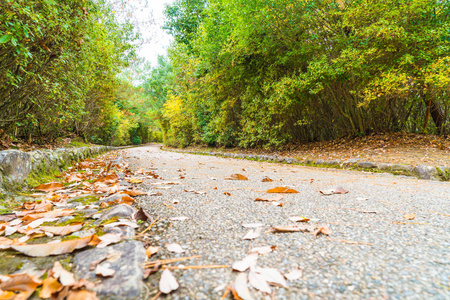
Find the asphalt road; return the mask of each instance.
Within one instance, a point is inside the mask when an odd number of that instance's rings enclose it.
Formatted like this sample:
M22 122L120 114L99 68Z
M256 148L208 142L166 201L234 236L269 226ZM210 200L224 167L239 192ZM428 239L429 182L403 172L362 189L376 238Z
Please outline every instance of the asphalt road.
M229 265L245 257L251 248L262 246L278 246L273 252L259 257L257 266L275 268L284 274L297 267L302 270L302 278L288 282L289 288L272 287L272 294L268 295L250 288L253 299L450 299L450 183L427 181L383 173L377 174L343 170L317 168L167 152L160 150L157 145L120 151L132 169L154 170L162 179L146 179L143 184L143 190L163 195L139 197L139 203L153 215L167 218L152 229L151 244L163 248L151 259L161 259L197 255L202 257L173 265ZM178 270L172 271L181 287L165 298L169 299L221 299L227 285L235 279L238 273L227 269ZM292 224L288 217L300 215L330 228L332 232L329 236L322 235L314 236L309 232L277 233L268 232L271 226ZM264 193L270 188L283 186L293 188L300 193L286 195L281 208L268 203L254 202L254 198L271 195ZM246 223L264 223L263 232L260 237L250 241L241 239L250 229L242 227ZM180 254L169 253L163 246L167 243L179 243L187 252ZM318 191L342 186L349 194L324 196ZM150 296L157 292L159 273L149 277ZM249 180L224 180L234 173L245 175ZM171 217L189 216L187 221L170 221ZM408 214L415 214L415 219L407 220L403 217ZM274 182L261 182L265 176L272 178ZM154 184L169 181L181 184Z

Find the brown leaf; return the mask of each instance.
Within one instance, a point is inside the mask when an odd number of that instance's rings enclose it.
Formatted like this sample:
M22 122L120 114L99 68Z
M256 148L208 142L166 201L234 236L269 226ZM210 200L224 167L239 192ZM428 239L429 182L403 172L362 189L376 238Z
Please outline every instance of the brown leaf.
M84 290L70 290L68 295L67 296L66 300L99 300L99 298L97 297L95 292L88 291Z
M43 287L41 291L39 293L39 297L44 298L49 298L53 295L52 294L57 292L61 289L62 285L58 282L58 280L53 277L47 277L43 282Z
M26 255L36 257L43 257L53 255L57 255L69 253L77 249L85 248L91 240L93 236L89 236L83 238L53 243L40 244L22 245L15 245L11 246L11 248Z
M414 220L416 216L413 212L412 214L407 214L403 216L405 218L403 219L410 220Z
M94 272L96 275L104 277L110 277L114 275L115 274L115 270L111 268L109 263L105 263L101 265L97 265Z
M247 240L251 240L259 237L261 233L261 228L258 228L254 230L250 230L242 239Z
M250 270L248 277L249 279L249 283L256 289L268 294L271 294L271 289L269 285L262 275L253 271L254 270Z
M138 184L143 182L143 181L142 179L134 178L127 178L126 181L128 181L130 183Z
M81 229L83 225L83 223L79 223L79 224L70 225L66 226L43 226L39 227L40 230L51 233L55 235L59 235L64 236L72 233L77 231Z
M131 205L133 204L135 200L129 196L126 195L121 198L116 200L117 203L120 204L124 204Z
M338 187L334 189L322 190L319 192L323 195L327 195L340 194L346 194L349 192L340 187Z
M247 274L245 273L240 273L236 278L234 282L234 286L235 290L239 297L243 299L244 300L251 300L253 299L248 288L248 283Z
M251 267L256 266L258 255L257 253L252 253L243 258L242 260L234 262L232 265L232 269L239 272L243 272L250 268Z
M101 236L97 236L100 241L97 245L97 248L103 248L111 244L117 243L121 241L122 240L120 234L115 234L109 233Z
M296 191L296 190L285 187L276 187L271 189L270 189L266 192L269 193L298 193L298 191Z
M279 226L275 226L272 228L276 231L274 232L303 232L308 231L312 232L316 227L315 225L310 225L304 224L306 225L299 225L301 224L297 225Z
M292 216L294 217L289 217L289 220L293 222L306 222L310 221L310 219L302 217L303 216Z
M50 192L63 189L64 187L64 185L60 183L56 182L51 183L43 184L42 184L34 188L34 190L37 190L46 192Z
M249 253L266 254L271 253L275 248L276 250L277 246L267 246L263 247L258 247L252 248L249 252Z
M167 294L171 293L173 291L178 289L179 285L175 278L169 270L170 269L166 269L162 272L159 284L159 289L162 293Z
M151 246L149 246L146 250L146 256L149 257L157 253L159 249L159 247Z
M151 222L152 218L150 214L145 210L141 207L137 212L132 215L132 218L136 221L141 221L145 222L147 221Z
M126 190L121 192L124 193L130 196L131 196L135 197L134 196L146 195L148 194L144 192L139 190L133 190L135 189L131 190Z
M277 202L283 199L284 197L284 195L277 195L273 197L259 197L254 200L256 201L273 202Z
M228 180L247 180L249 179L245 176L240 174L233 174L228 177L224 179Z
M54 278L59 279L59 282L64 286L71 286L75 284L76 282L74 276L74 274L68 271L63 268L59 261L55 261L52 271L51 269Z
M231 193L227 192L224 192L224 195L229 196L231 196Z
M254 271L260 274L261 274L264 279L268 282L274 285L281 286L287 288L288 286L284 278L278 270L274 268L262 268L256 267Z
M57 218L59 217L72 215L74 212L74 210L68 209L66 210L55 210L41 213L29 214L24 217L23 216L23 221L26 221L31 220L31 221L42 218Z
M302 269L297 268L295 269L294 269L288 273L284 275L289 281L294 281L301 278L303 274L301 270Z
M15 213L10 213L6 214L1 214L0 217L0 222L8 222L16 218L17 217Z
M34 277L27 274L19 274L15 275L8 275L9 279L4 281L0 284L0 290L7 291L14 291L20 293L15 295L14 299L28 299L34 292L38 286L42 284L42 281Z
M274 181L270 178L266 176L266 178L265 176L262 180L262 182L272 182Z
M313 236L316 236L320 234L329 235L333 232L326 226L321 226L319 227L315 230L313 234L315 235Z

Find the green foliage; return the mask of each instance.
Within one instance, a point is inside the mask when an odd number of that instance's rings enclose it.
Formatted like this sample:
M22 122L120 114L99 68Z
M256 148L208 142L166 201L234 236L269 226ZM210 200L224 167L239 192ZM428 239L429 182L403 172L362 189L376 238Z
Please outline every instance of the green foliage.
M165 10L168 20L166 26L174 36L176 41L168 53L172 67L170 82L158 98L158 103L165 103L160 118L166 144L184 146L193 143L246 147L261 146L279 146L286 143L330 139L346 135L360 135L372 132L399 131L417 132L422 130L445 134L449 133L450 89L450 1L418 0L387 0L363 1L307 0L303 1L285 0L211 0L207 2L179 0ZM427 123L427 105L434 123ZM156 70L169 69L167 63Z
M40 1L18 0L3 0L0 5L0 127L3 134L9 134L14 137L32 140L36 136L42 142L71 134L84 136L86 140L107 144L113 122L112 116L114 109L113 101L118 85L116 74L134 59L134 47L131 43L136 37L130 24L118 22L107 2L103 0L88 1L80 0L59 1L53 0Z

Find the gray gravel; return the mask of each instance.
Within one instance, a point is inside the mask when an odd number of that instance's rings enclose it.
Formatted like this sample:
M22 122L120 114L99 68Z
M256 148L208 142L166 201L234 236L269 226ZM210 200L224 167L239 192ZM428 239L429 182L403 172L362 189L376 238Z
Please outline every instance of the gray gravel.
M151 245L162 246L166 243L178 243L188 250L184 254L174 254L161 249L152 259L162 259L199 254L202 258L178 264L191 265L230 264L243 258L252 247L277 245L276 251L259 258L258 266L273 267L285 273L297 266L303 270L303 278L289 283L290 289L274 288L274 295L268 296L250 288L255 299L400 299L450 299L450 233L450 183L420 180L409 177L331 169L325 169L176 153L160 151L158 146L148 146L121 151L133 170L154 168L163 179L146 179L141 186L146 191L159 192L164 195L138 197L139 203L153 215L168 218L151 230ZM220 299L225 290L213 290L230 283L237 275L229 269L177 270L173 272L181 287L166 299ZM317 220L332 229L330 237L321 235L316 238L311 233L264 233L252 242L241 239L249 230L241 224L262 222L268 230L270 226L290 224L288 217L298 215ZM283 208L255 201L256 197L264 195L266 190L278 186L288 186L300 192L285 196ZM340 186L350 192L344 195L322 196L318 191ZM149 295L154 295L158 285L159 273L148 277ZM224 179L235 172L249 177L249 181L232 181ZM162 181L178 181L181 185L152 185ZM188 221L169 221L169 217L188 216ZM403 215L415 212L416 218L411 221L404 220ZM275 182L260 182L266 176L272 178ZM183 190L207 191L204 195ZM171 189L156 189L167 186Z

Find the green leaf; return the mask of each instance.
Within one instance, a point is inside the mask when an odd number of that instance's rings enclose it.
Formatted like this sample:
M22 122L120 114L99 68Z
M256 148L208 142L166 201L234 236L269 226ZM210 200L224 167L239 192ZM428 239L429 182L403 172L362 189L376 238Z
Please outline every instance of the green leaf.
M0 37L0 44L6 43L7 42L11 39L12 35L10 34L6 34L8 35L2 35L4 36Z

